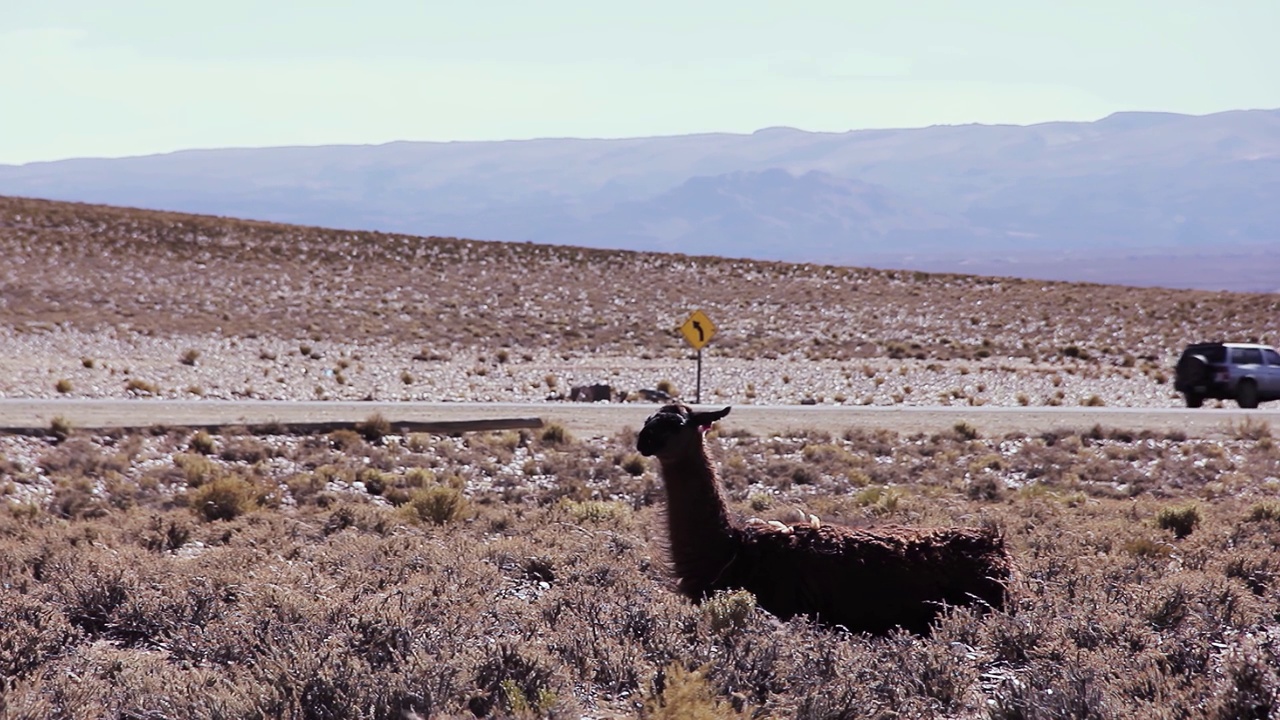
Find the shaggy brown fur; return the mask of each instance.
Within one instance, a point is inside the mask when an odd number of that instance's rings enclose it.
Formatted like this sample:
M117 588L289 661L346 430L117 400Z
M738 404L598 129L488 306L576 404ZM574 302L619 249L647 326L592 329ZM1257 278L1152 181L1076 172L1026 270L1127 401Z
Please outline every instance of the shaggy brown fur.
M762 523L743 524L731 519L721 493L718 476L707 455L702 435L731 409L699 413L678 402L661 408L647 420L636 443L640 454L658 458L666 490L670 550L680 592L697 601L720 589L744 589L753 593L762 608L784 619L803 614L825 624L844 626L855 632L883 633L897 627L925 635L944 605L976 605L1003 608L1013 565L1000 534L988 529L921 529L891 526L867 531L812 522L780 527Z

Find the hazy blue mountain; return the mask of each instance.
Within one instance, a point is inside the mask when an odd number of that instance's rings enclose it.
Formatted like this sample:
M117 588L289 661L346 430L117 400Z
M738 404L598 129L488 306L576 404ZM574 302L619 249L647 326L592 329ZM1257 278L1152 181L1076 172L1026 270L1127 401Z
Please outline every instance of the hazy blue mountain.
M819 133L773 127L752 133L598 140L581 139L198 150L134 158L88 159L0 167L0 194L108 203L349 228L806 261L856 263L1080 279L1269 290L1280 287L1280 207L1280 110L1251 110L1192 116L1167 113L1118 113L1096 122L957 126ZM1205 272L1187 277L1183 257L1242 257L1241 264L1199 263Z

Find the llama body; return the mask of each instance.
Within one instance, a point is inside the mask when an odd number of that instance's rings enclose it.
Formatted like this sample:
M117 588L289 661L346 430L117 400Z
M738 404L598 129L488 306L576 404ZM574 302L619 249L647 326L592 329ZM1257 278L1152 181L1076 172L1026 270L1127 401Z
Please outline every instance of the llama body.
M1000 535L985 529L925 529L894 527L860 530L812 522L780 527L764 523L740 524L729 518L717 475L704 449L703 433L730 409L699 414L679 403L666 406L648 419L637 443L641 454L658 458L666 488L670 553L680 592L698 602L716 590L743 589L752 592L762 608L784 619L805 614L824 624L844 626L854 631L882 633L897 627L924 634L945 605L979 605L1002 608L1013 565Z

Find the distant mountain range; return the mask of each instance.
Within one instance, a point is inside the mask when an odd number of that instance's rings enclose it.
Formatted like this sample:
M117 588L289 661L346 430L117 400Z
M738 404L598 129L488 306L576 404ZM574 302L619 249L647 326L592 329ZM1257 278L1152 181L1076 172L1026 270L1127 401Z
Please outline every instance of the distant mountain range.
M118 159L80 159L0 167L0 194L167 209L345 228L771 259L1212 289L1280 291L1280 110L1248 110L1197 116L1162 113L1118 113L1095 122L1055 122L1029 126L975 125L821 133L774 127L747 135L713 134L627 139L571 139L200 150Z

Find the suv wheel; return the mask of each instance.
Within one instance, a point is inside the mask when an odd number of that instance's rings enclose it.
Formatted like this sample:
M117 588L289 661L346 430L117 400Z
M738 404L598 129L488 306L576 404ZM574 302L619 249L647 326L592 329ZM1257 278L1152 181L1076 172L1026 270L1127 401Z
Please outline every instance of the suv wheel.
M1237 389L1237 402L1240 408L1249 409L1257 408L1258 404L1258 391L1256 383L1250 379L1241 380Z
M1186 392L1185 395L1186 406L1189 408L1198 408L1202 407L1205 398L1201 395L1193 392Z

